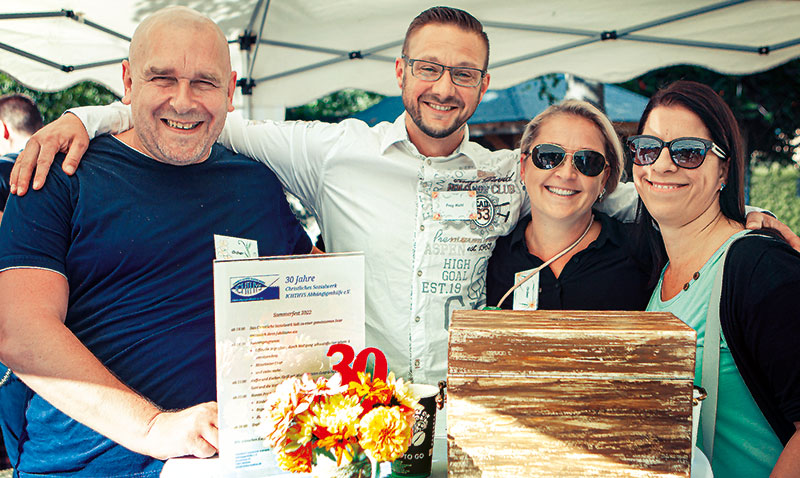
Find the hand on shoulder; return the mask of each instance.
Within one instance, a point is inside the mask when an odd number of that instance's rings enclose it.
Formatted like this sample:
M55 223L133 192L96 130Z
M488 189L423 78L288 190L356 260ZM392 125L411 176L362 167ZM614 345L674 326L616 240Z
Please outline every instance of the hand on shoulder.
M31 137L22 153L18 156L10 177L10 192L22 197L27 191L33 175L33 189L38 190L43 186L56 154L60 152L67 153L61 168L69 175L73 175L82 157L89 145L89 138L82 122L77 116L68 113L41 129Z

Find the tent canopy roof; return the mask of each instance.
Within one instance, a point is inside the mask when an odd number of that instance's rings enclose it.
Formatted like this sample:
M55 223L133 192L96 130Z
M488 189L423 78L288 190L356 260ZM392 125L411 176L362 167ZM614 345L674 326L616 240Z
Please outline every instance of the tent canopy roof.
M548 73L571 73L584 78L610 83L623 81L657 68L678 64L695 64L726 74L745 74L766 70L800 56L800 2L789 0L642 0L635 2L620 0L546 0L533 2L529 0L452 0L451 5L469 11L483 22L491 43L491 87L505 88ZM234 67L241 77L254 81L253 100L261 104L298 105L338 89L358 88L389 95L398 92L392 66L399 53L405 31L412 18L431 5L430 0L370 0L217 0L213 2L175 1L198 9L219 23L231 43ZM56 90L90 79L122 94L120 60L126 56L129 39L139 21L166 3L154 0L109 1L105 0L38 0L34 2L1 2L0 7L0 68L32 89ZM238 38L250 31L256 40L249 51L241 52Z

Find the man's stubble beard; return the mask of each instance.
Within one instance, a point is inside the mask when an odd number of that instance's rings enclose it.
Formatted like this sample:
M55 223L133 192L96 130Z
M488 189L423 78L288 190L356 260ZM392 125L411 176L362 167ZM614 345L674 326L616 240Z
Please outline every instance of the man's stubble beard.
M474 112L474 110L463 119L460 117L456 118L452 125L439 129L435 129L425 124L420 111L420 103L426 95L423 95L415 99L407 98L405 86L405 78L403 78L402 88L403 88L402 100L406 111L420 131L432 138L440 139L448 137L463 127ZM444 103L452 102L458 105L464 113L464 104L459 98L449 97L442 101L437 100L437 102Z

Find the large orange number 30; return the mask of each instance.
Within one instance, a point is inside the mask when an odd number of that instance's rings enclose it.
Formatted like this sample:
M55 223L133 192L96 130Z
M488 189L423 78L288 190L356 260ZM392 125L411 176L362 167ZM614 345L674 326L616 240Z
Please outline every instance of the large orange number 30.
M377 378L386 381L388 370L388 366L387 361L383 352L376 348L372 347L365 348L356 355L352 347L347 344L340 343L331 345L326 355L330 357L339 352L343 356L338 363L332 366L333 370L341 374L342 378L342 383L359 382L357 372L362 372L366 373L368 359L370 355L374 355L373 379Z

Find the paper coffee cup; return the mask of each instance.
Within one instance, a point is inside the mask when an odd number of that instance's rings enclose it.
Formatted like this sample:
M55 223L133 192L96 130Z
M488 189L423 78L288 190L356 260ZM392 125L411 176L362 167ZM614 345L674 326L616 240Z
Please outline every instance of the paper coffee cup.
M405 454L395 460L392 464L392 476L411 478L422 478L430 476L431 472L433 453L433 443L437 408L436 397L440 392L439 387L433 385L415 384L410 384L409 387L416 396L420 397L419 401L421 408L416 411L411 444Z

